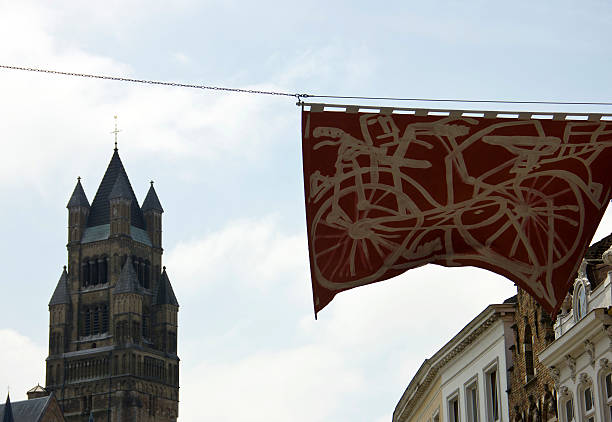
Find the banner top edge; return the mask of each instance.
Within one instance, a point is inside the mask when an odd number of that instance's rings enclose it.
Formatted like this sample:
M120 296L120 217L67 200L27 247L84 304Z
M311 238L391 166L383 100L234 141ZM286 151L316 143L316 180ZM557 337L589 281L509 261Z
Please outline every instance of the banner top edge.
M383 114L413 114L418 116L461 117L471 117L513 119L512 118L524 120L532 119L539 120L559 120L564 121L568 120L585 121L608 121L612 122L612 113L585 112L569 112L525 111L503 110L474 110L431 108L403 107L375 106L367 105L327 104L325 103L302 103L305 111L317 112L330 111L352 113L350 114L361 112L369 113L373 112Z

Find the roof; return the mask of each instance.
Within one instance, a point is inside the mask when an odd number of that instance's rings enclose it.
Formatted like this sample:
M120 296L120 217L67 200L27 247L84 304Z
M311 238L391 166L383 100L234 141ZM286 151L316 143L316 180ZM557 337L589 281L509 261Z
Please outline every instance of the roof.
M10 407L12 408L12 413L14 422L39 422L43 416L46 409L54 396L53 394L48 396L39 398L14 402L10 403ZM0 405L0 420L4 421L6 404ZM7 403L9 403L8 398L7 399Z
M108 239L110 235L110 223L98 226L85 228L81 241L82 244L94 242ZM151 247L152 244L148 234L145 230L130 225L130 236L133 240Z
M139 206L129 181L127 174L119 156L118 150L115 150L93 200L90 211L87 223L87 227L91 227L98 226L110 223L110 211L109 198L119 175L124 175L127 186L126 188L129 193L129 199L131 199L131 225L144 229L146 228L142 212Z
M603 253L612 246L612 234L611 234L596 242L589 247L585 255L585 259L588 261L596 261L601 262Z
M56 287L48 306L63 304L70 304L70 299L68 283L68 276L65 265L64 268Z
M78 207L85 207L89 208L90 205L82 186L80 182L80 177L79 177L76 185L67 205L67 208Z
M113 290L113 294L130 293L140 293L140 288L139 283L136 272L133 266L131 257L128 256L119 276L119 278Z
M109 195L109 199L117 199L119 198L131 200L131 196L132 192L130 187L129 182L125 173L119 173L116 179L112 189Z
M155 302L153 302L157 305L163 305L168 304L173 305L178 307L179 305L175 295L169 279L166 272L166 268L164 266L163 270L158 288L156 293Z
M159 212L163 213L164 211L161 205L155 190L153 186L153 182L151 182L151 185L141 208L143 212L151 210L159 211Z
M36 386L27 391L27 393L45 393L49 392L43 387L39 385L41 384L37 384Z

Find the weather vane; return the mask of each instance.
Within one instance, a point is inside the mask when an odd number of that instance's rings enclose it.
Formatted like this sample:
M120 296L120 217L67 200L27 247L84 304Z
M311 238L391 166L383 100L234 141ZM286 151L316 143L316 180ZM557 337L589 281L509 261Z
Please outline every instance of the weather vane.
M117 151L117 134L122 130L118 130L117 125L117 115L114 116L115 122L115 127L114 131L113 131L109 133L114 134L115 138L115 151Z

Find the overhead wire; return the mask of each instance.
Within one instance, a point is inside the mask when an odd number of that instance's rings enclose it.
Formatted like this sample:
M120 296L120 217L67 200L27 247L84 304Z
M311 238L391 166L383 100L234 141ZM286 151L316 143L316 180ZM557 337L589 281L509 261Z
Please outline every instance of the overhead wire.
M0 65L0 68L14 70L68 76L144 84L187 88L216 91L230 92L263 95L268 95L292 97L298 99L298 104L302 104L302 99L311 98L343 99L389 101L434 102L457 103L504 104L530 104L553 105L612 106L612 102L572 101L516 100L469 99L435 98L378 97L366 96L326 95L303 93L294 93L279 91L248 89L176 82L141 79L95 74L60 71L33 67L26 67L6 65Z

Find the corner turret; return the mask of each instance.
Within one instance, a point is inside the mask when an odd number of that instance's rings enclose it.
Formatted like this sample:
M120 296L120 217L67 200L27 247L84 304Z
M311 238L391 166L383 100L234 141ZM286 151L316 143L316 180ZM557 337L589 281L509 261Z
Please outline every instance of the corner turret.
M131 189L129 185L129 182L123 173L119 173L119 174L109 195L110 213L110 236L130 235L131 207L132 200L131 197Z
M156 347L168 353L177 355L177 330L178 322L177 317L179 305L166 272L166 267L163 267L163 271L161 275L160 282L154 300L154 305L156 316L155 320L156 322L155 329L157 342Z
M159 199L153 186L153 181L150 181L151 185L141 208L145 219L148 234L154 248L161 248L162 242L162 214L164 211L160 203Z
M90 205L80 181L80 177L77 178L77 183L68 203L67 207L69 211L68 238L68 243L76 243L81 241L84 229L86 226L90 209Z

